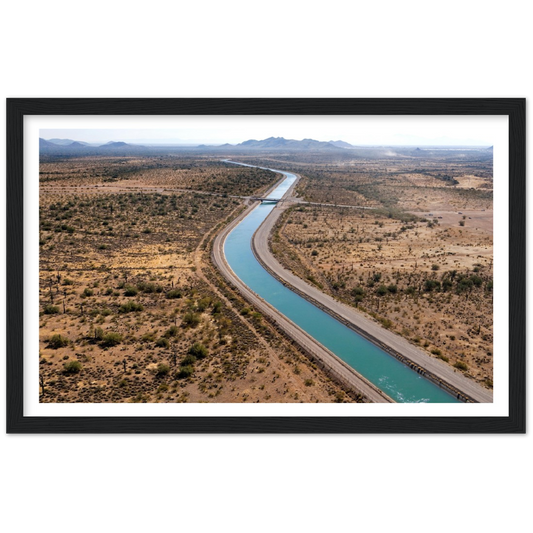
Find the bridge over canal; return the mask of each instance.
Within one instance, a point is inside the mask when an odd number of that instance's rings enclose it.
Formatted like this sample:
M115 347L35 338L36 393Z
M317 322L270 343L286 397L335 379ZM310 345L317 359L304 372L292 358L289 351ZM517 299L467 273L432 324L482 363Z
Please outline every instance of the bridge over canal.
M251 196L252 197L247 197L252 201L259 201L262 203L277 203L283 201L282 199L271 198L267 198Z

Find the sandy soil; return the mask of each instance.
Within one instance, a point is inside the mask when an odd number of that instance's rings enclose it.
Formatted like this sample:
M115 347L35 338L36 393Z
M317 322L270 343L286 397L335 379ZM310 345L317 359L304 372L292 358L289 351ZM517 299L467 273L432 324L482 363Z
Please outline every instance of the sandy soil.
M151 170L141 193L90 174L115 174L101 162L75 161L45 167L51 172L40 195L40 378L41 402L325 402L354 401L356 397L334 383L224 282L210 264L209 243L218 227L230 221L241 209L241 201L188 192L158 194L152 184L161 182L156 170ZM194 179L198 188L207 188L212 179L227 193L262 193L278 178L270 173L253 173L250 183L242 182L242 175L215 166L214 170L196 168L193 176L181 181L189 186ZM143 181L130 172L128 183ZM85 188L84 180L90 181L91 187ZM50 176L62 178L51 183Z
M418 212L412 212L413 214L425 217L429 220L437 217L440 228L458 227L461 220L464 220L466 229L473 235L479 232L479 234L493 234L493 211L490 209L484 209L482 210L472 210L452 211L434 210L422 213Z
M430 356L441 359L485 386L492 387L492 330L493 237L492 180L490 165L480 164L476 175L462 171L463 167L440 160L388 163L381 167L379 161L357 163L352 171L330 167L322 170L302 168L298 193L306 200L330 203L329 207L296 205L288 209L274 230L271 247L277 259L288 269L324 292L358 309L385 327L426 350ZM335 206L354 198L357 194L357 205L371 206L374 210L343 209ZM414 163L426 167L423 173L406 171Z

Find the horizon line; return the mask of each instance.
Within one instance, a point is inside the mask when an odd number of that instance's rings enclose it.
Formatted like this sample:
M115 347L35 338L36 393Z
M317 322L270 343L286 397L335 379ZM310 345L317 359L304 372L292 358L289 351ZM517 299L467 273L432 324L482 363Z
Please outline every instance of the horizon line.
M486 143L450 143L446 144L440 143L417 143L413 144L407 143L361 143L355 144L349 143L340 139L336 141L320 141L308 138L300 140L296 139L289 139L282 137L275 137L271 136L264 139L248 139L235 143L224 141L211 142L205 141L162 141L158 142L148 141L136 141L112 140L92 142L64 138L62 139L55 137L47 139L43 137L39 137L48 142L54 143L52 139L63 140L70 140L73 142L84 143L95 146L101 146L108 143L121 142L128 144L139 146L186 146L197 147L202 145L209 146L220 146L228 144L232 146L237 146L249 140L256 140L259 142L270 139L281 139L301 142L305 140L310 140L324 143L345 142L354 148L363 147L418 147L422 146L427 147L490 147L494 144Z

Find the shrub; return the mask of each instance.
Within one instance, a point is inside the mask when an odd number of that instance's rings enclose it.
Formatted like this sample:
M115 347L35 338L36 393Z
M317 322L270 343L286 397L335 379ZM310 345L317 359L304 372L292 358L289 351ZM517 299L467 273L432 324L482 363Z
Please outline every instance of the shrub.
M438 271L440 268L441 267L437 264L432 264L431 269L434 271Z
M161 383L157 389L158 394L159 393L168 391L169 388L167 383Z
M101 345L106 347L110 347L115 346L121 343L123 338L122 339L122 335L116 332L111 332L104 334L104 335L101 341Z
M141 282L137 284L138 291L139 290L146 293L158 293L162 292L163 288L159 285L154 284L154 283Z
M309 387L314 385L315 383L313 379L306 379L304 382L305 386Z
M64 364L64 372L70 374L74 374L78 373L82 370L82 366L80 362L77 360L72 360Z
M457 293L462 293L467 290L471 290L473 286L473 281L469 278L463 277L459 279L457 286Z
M119 313L120 313L138 312L144 310L143 305L132 301L130 301L126 303L121 305L119 309Z
M179 329L177 326L173 325L165 332L164 336L168 338L177 336Z
M182 293L181 291L177 289L170 290L172 291L167 292L166 297L168 299L173 299L182 298Z
M97 340L101 341L104 337L104 330L101 328L97 327L94 332L94 338Z
M54 334L49 340L48 342L48 346L53 349L56 349L67 346L70 342L68 338L65 337L60 334Z
M165 363L159 363L157 367L157 370L156 375L159 376L164 376L168 374L170 370L170 366Z
M155 340L155 336L156 332L146 332L141 338L143 342L151 342Z
M381 318L380 321L384 328L389 329L391 328L393 324L392 321L386 318Z
M470 279L476 287L480 287L481 286L483 282L482 278L476 275L472 275Z
M187 312L184 316L183 320L183 324L187 327L191 327L193 328L197 326L200 322L200 316L197 314L193 312Z
M387 294L388 292L388 290L386 286L382 285L380 285L376 290L377 295L379 296L383 296Z
M333 400L337 403L343 403L346 395L345 395L344 391L338 391L335 395L335 400Z
M177 373L177 377L180 378L187 378L191 376L194 372L194 367L190 365L186 365L181 367L179 372Z
M435 289L439 290L440 288L440 282L439 282L435 280L429 279L427 280L426 280L424 285L424 289L426 292L430 292L434 290Z
M442 353L440 349L439 349L436 348L431 350L431 353L435 355L440 356Z
M89 288L85 288L81 296L84 297L86 297L93 296L94 292L93 290Z
M45 306L43 311L45 315L46 314L55 314L59 313L59 308L60 307L49 304Z
M206 310L207 308L211 304L211 300L209 297L205 297L205 298L200 299L197 306L197 310L198 312L202 312Z
M138 290L136 287L129 285L127 287L126 285L124 292L124 296L130 297L135 296L138 294Z
M169 348L170 344L167 338L163 337L160 337L155 343L157 347L165 348Z
M365 296L365 292L362 287L355 287L351 292L352 295L356 304L362 301L364 301L363 300Z
M387 290L391 293L394 294L396 294L398 289L397 290L397 285L393 284L391 284L387 286Z
M455 368L465 371L469 369L468 368L467 364L461 361L457 361L454 365Z
M202 344L198 342L195 342L188 351L188 354L194 356L199 359L205 358L208 354L208 351L206 347Z
M444 279L442 283L442 288L444 292L445 292L451 288L452 288L453 284L451 280L447 279Z
M194 355L190 355L190 354L186 356L185 357L181 362L181 366L194 365L195 362L196 364L197 359Z

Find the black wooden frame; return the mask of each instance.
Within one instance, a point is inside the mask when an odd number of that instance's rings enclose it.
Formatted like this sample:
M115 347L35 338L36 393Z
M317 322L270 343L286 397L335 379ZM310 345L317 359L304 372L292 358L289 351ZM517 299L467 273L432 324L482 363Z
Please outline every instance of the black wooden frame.
M525 433L526 375L525 369L526 351L525 322L526 300L525 292L526 272L525 249L526 214L525 193L525 98L411 98L405 99L249 98L186 98L182 99L122 98L78 98L20 99L7 99L7 404L7 432L12 433L370 433ZM25 115L218 115L498 115L507 115L509 119L509 250L509 415L505 417L205 417L29 417L23 415L23 260L23 168L24 162L23 139L23 121Z

